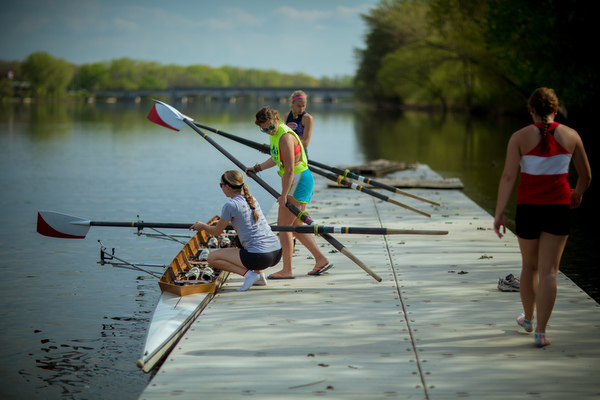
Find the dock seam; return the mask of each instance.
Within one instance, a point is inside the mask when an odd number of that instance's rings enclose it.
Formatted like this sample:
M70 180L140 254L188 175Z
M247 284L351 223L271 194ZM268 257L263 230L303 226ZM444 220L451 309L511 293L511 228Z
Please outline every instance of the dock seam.
M419 357L415 340L406 308L402 296L398 279L391 254L388 239L384 234L383 239L390 264L396 288L407 328L413 352L419 373L419 375L423 388L425 400L430 400L428 393L424 375ZM383 222L377 206L377 202L373 199L374 206L379 225L383 228Z

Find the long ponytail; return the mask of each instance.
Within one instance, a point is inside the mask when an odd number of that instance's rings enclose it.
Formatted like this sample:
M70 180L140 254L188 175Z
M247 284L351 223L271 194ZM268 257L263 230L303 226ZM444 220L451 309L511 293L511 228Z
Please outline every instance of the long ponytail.
M241 172L236 170L228 170L223 174L222 179L224 183L235 189L240 189L243 191L243 195L253 212L253 217L255 224L259 218L258 210L257 212L256 207L255 201L253 197L250 193L248 187L246 183L244 183L243 176Z
M248 187L248 186L245 182L243 185L243 194L249 206L253 211L253 216L255 224L259 219L259 215L257 209L256 211L256 206L254 198L250 193Z

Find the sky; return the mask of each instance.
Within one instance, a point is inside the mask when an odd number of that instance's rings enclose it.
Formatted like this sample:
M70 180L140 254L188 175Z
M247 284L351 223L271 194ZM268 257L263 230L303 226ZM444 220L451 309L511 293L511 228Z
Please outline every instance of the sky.
M79 65L127 57L139 60L186 66L196 64L220 67L225 65L290 73L305 73L317 78L353 75L357 68L355 49L365 47L366 26L361 16L377 5L380 0L313 0L291 1L255 0L63 0L22 0L3 3L0 13L0 59L7 61L24 61L30 53L44 51L55 57Z

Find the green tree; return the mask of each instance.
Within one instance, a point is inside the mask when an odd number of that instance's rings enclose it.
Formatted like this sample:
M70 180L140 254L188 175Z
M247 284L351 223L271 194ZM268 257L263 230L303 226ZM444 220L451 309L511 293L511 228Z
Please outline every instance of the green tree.
M595 113L596 103L596 91L600 85L600 59L590 55L590 46L594 46L593 40L598 37L596 26L596 16L589 1L581 0L547 0L542 3L510 0L487 0L490 10L484 23L488 26L485 39L493 53L494 59L501 67L510 83L526 97L537 87L546 86L555 88L567 107L577 112L588 113Z
M137 63L136 70L138 76L139 88L149 90L156 89L158 90L167 89L169 85L167 79L166 68L160 64L155 62L145 62L141 63Z
M109 86L110 78L109 68L103 63L94 63L92 64L85 64L80 67L75 74L74 79L74 83L76 87L92 92L106 88Z
M591 112L595 106L595 92L600 83L600 59L589 56L590 39L597 36L589 2L582 0L548 0L544 2L525 2L518 0L382 0L379 5L363 17L367 23L366 48L357 52L359 67L356 77L357 94L364 100L381 102L439 104L447 108L488 109L496 107L500 109L521 108L528 95L537 87L548 86L555 88L571 112Z
M371 9L369 13L362 16L366 23L368 28L368 32L366 36L366 49L356 49L356 58L360 61L355 79L355 86L358 96L365 100L374 102L391 101L402 101L402 97L383 97L383 88L378 79L378 74L381 67L381 63L384 57L397 49L410 38L405 37L396 33L393 27L398 26L393 19L387 17L392 13L400 15L402 13L397 12L401 2L397 0L382 0L378 7Z
M112 60L109 67L110 83L109 89L132 90L136 90L140 88L140 77L137 70L138 66L138 62L129 58L119 58L121 59Z
M71 82L74 74L75 67L63 59L55 58L45 52L40 51L29 55L22 65L22 71L26 80L31 81L33 94L37 97L57 97L63 95Z

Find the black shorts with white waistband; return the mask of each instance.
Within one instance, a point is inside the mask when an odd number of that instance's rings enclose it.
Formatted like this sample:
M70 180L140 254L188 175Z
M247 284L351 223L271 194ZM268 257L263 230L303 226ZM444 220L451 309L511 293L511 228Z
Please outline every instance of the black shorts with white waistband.
M536 205L526 204L518 204L516 210L516 232L517 236L523 239L539 239L541 232L546 232L554 235L565 236L569 234L570 230L570 206L561 204Z

